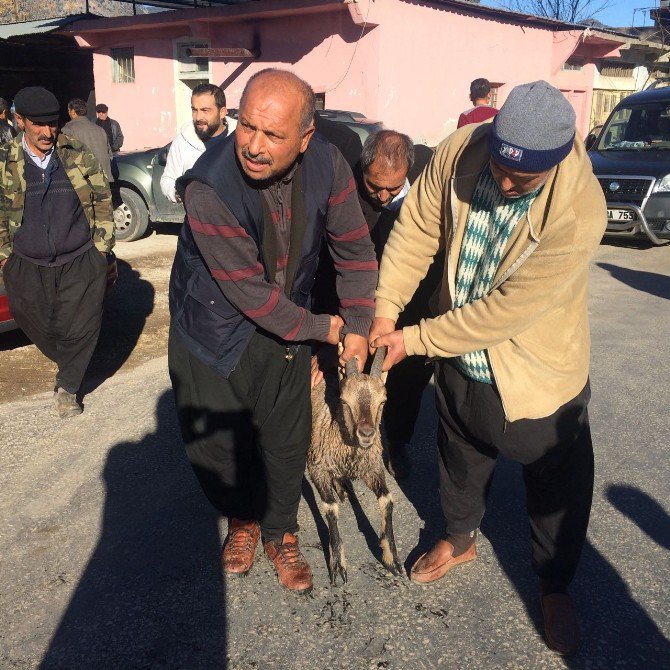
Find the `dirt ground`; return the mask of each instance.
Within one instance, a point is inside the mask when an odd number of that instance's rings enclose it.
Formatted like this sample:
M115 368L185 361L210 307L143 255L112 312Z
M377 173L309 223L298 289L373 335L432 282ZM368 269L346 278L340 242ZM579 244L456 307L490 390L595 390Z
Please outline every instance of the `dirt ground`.
M119 279L112 293L106 300L100 339L87 373L82 390L87 393L120 370L128 370L166 353L169 322L168 307L168 282L178 234L179 226L163 225L146 238L134 242L117 244L115 249L118 259ZM0 368L0 403L51 390L57 367L42 354L19 329L11 332L0 334L0 350L2 361Z

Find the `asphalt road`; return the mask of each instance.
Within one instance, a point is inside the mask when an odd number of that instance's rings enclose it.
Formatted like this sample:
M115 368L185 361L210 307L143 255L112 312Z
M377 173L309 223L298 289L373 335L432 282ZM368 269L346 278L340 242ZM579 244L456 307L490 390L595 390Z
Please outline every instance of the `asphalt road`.
M114 669L374 669L621 668L670 669L670 539L668 451L669 420L670 249L602 245L592 272L593 357L591 418L596 454L596 490L589 536L574 589L586 640L579 654L566 662L546 649L542 640L535 579L530 567L529 538L519 467L500 461L475 562L455 570L435 586L421 587L391 576L379 564L377 507L372 494L357 486L358 503L341 512L341 529L349 560L349 584L344 588L329 587L324 549L328 536L308 483L299 516L301 543L315 573L315 591L307 598L281 592L270 565L260 553L249 577L224 583L217 566L223 527L203 498L183 454L163 356L113 375L86 397L84 415L67 421L55 420L47 393L0 405L0 668ZM429 540L440 514L436 492L435 421L430 390L425 395L421 421L412 445L413 478L401 489L392 481L399 552L408 565Z

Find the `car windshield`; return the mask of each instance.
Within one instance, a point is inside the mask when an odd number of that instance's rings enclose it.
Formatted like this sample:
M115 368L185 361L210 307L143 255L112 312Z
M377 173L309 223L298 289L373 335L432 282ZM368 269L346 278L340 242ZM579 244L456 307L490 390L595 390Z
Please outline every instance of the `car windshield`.
M621 106L615 112L600 135L597 149L601 151L629 151L666 150L670 149L670 104L666 102L658 102L639 105Z

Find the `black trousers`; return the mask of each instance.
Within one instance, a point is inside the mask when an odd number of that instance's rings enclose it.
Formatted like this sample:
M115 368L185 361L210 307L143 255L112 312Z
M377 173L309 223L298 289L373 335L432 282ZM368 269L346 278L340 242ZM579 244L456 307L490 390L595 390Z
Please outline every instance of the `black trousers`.
M12 314L17 323L42 353L58 365L55 385L71 393L78 391L96 346L100 331L106 282L107 265L106 256L93 247L64 265L53 267L39 266L14 254L10 255L2 271Z
M506 423L501 401L495 387L466 378L447 360L436 365L436 400L439 418L438 443L440 455L440 493L448 533L468 533L477 529L482 519L498 453L522 464L527 508L530 519L533 565L539 578L557 587L567 587L574 575L586 536L593 493L594 461L587 407L591 392L588 382L580 394L546 418Z
M227 379L203 363L186 349L178 334L171 328L168 349L169 368L181 430L189 460L209 501L225 516L259 521L265 540L281 540L285 532L297 532L297 514L311 431L310 374L310 349L302 345L290 361L286 359L286 345L265 334L255 333L240 361Z
M423 392L433 375L435 366L426 363L425 357L419 356L412 356L405 359L396 365L389 371L386 384L387 394L387 400L384 411L384 426L387 438L391 447L396 446L400 447L410 442L420 410Z

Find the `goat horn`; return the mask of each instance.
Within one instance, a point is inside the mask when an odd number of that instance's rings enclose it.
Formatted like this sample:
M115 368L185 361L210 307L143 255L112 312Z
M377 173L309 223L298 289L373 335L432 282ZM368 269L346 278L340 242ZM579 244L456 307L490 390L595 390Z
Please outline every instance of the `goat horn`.
M346 362L345 367L345 373L346 377L350 377L355 376L359 374L358 361L356 357L352 357L349 361Z
M370 372L370 377L381 377L382 373L382 368L383 364L387 351L387 346L381 346L376 350L371 367Z

